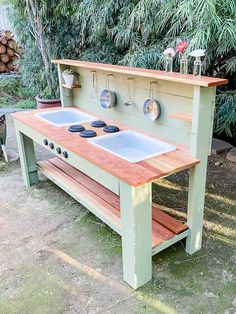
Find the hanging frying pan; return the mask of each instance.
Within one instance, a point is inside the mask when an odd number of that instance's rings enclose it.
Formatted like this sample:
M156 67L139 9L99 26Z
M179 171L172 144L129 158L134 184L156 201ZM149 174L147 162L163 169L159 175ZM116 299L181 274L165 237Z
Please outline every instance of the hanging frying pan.
M153 93L152 84L157 83L155 82L150 82L150 85L149 98L145 100L143 107L143 112L144 116L148 121L152 122L156 120L160 117L161 113L161 106L159 102L153 98Z
M100 97L100 103L102 108L107 109L112 107L115 106L117 100L116 95L116 94L109 89L109 77L113 75L112 74L108 74L106 80L106 84L105 89L101 92Z

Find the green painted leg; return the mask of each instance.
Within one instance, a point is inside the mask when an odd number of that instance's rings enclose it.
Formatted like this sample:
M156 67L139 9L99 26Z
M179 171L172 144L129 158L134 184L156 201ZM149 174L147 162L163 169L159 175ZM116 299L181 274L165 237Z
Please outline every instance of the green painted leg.
M202 238L203 219L204 207L205 189L207 165L207 159L209 148L211 142L212 126L214 102L215 88L205 88L194 86L193 116L195 117L192 122L191 151L193 156L194 156L200 160L200 164L190 169L189 187L188 210L187 224L190 230L190 234L187 238L186 243L186 250L188 254L192 254L201 248Z
M122 236L123 273L124 279L132 288L136 289L151 280L152 276L152 209L151 188L151 184L146 184L136 188L128 185L124 182L120 182L120 198L121 214Z
M20 132L21 131L16 130L16 135L18 146L19 153L20 157L21 166L24 183L29 188L32 184L36 184L38 181L38 175L36 163L34 147L32 139Z
M189 176L190 174L189 181L189 186L188 209L188 213L187 224L190 229L190 234L187 238L186 243L186 252L190 255L201 249L202 237L203 221L204 207L205 191L206 173L206 169L207 168L200 164L190 169Z

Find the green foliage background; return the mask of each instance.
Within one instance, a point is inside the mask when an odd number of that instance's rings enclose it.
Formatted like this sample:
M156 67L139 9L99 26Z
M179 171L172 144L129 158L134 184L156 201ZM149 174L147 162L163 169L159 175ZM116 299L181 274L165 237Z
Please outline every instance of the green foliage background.
M119 0L87 0L75 1L61 0L57 1L45 0L33 0L40 8L44 25L44 34L46 38L48 51L51 58L72 58L139 67L162 69L163 61L163 50L167 47L175 47L178 40L186 40L189 44L189 51L199 48L207 48L207 54L203 62L203 74L210 76L227 77L230 82L227 90L221 89L217 98L217 110L215 126L216 132L225 132L230 136L236 136L236 95L234 90L236 86L236 0ZM20 43L24 50L24 55L20 63L23 80L28 85L37 93L47 94L47 86L42 61L29 27L25 9L25 0L11 0L11 14L12 20L20 39ZM176 59L174 70L178 71L178 63ZM56 93L57 81L54 87Z

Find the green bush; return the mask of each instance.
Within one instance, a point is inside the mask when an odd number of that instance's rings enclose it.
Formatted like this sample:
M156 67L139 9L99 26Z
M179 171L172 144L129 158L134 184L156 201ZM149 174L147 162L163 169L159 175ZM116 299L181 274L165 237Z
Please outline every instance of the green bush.
M32 93L32 90L22 84L22 80L18 78L13 77L9 76L5 76L5 77L0 78L0 108L12 107L23 108L35 108L36 104L35 100L34 99L34 93Z

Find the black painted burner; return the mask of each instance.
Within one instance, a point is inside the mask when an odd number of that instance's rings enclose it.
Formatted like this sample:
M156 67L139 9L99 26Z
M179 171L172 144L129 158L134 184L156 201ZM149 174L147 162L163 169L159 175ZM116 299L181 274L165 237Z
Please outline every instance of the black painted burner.
M84 126L80 125L71 125L68 129L68 131L73 132L80 132L85 130Z
M89 138L94 137L98 134L94 131L92 130L85 130L81 132L80 133L79 135L84 138Z
M116 126L111 125L104 127L103 131L109 133L113 133L118 132L121 130Z
M96 127L100 128L101 127L105 127L106 125L107 124L103 121L99 120L95 121L94 120L91 124L92 127Z

